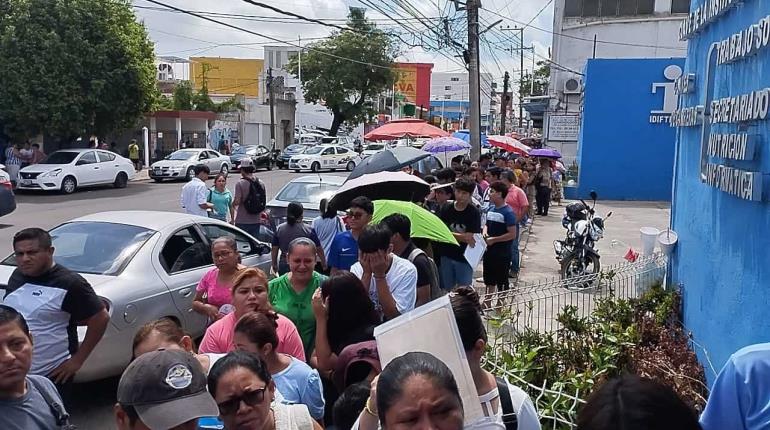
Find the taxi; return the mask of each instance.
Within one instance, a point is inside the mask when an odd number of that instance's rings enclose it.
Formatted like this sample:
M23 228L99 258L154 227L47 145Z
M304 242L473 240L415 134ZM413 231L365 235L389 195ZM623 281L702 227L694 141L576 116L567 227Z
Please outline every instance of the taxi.
M356 152L351 149L341 145L318 145L308 149L300 154L293 155L289 161L289 169L298 172L302 170L309 170L313 172L318 172L322 170L343 170L352 171L361 162L361 158Z

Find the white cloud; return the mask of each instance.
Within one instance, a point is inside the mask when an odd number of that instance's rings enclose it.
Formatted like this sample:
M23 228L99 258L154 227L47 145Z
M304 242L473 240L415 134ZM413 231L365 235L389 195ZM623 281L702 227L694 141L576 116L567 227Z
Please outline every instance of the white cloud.
M198 55L249 58L263 58L263 51L260 45L277 43L268 39L229 28L191 16L183 14L136 8L137 16L147 25L151 39L156 42L156 54L185 57ZM334 29L316 24L266 22L240 19L214 18L219 20L294 44L299 36L306 40L327 36ZM529 22L547 2L547 0L484 0L481 15L482 27L503 18L501 26L514 26ZM323 19L339 19L340 25L346 17L348 6L365 7L356 0L287 0L283 2L260 0L276 7L308 17ZM484 38L502 46L496 46L494 58L484 46L481 51L482 69L491 73L499 80L504 70L518 70L518 53L505 52L502 48L513 43L514 33L492 30ZM163 2L187 10L287 18L274 12L237 0L213 2L209 0L163 0ZM463 20L464 12L455 12L451 0L406 0L426 17L445 16L459 18L452 22L452 31L458 32L459 42L465 44L467 38L461 32L466 26ZM404 53L402 60L435 63L434 71L461 69L462 58L448 59L437 52L413 47ZM534 42L539 55L546 56L552 37L549 32L528 28L525 32L525 46ZM552 27L553 4L551 4L532 22L533 26L548 30ZM385 19L384 15L369 9L367 16L374 19ZM428 37L431 32L421 24L412 21L414 26ZM134 5L142 7L160 7L142 0L135 0ZM531 54L526 53L525 69L531 68ZM385 4L395 5L394 0L373 0ZM441 21L434 21L436 31L442 31ZM391 23L387 27L407 32ZM446 55L452 58L455 54L445 49Z

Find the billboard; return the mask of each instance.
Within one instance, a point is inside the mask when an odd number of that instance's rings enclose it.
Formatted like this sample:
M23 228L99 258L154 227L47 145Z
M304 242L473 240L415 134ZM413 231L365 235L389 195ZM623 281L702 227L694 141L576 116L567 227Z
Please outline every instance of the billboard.
M397 98L403 98L404 103L408 103L428 109L430 106L430 94L431 72L433 64L427 63L396 63L396 72L397 74L394 89L397 94Z

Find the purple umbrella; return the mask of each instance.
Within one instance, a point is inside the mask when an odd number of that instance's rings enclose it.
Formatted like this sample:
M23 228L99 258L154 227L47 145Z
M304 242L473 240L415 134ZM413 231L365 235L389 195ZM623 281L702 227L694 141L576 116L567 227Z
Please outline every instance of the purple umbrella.
M562 157L559 151L549 148L543 148L539 149L534 149L529 152L529 157L535 157L552 158L557 159Z
M434 154L466 150L470 149L471 145L463 140L455 137L440 137L429 140L421 149L427 152Z

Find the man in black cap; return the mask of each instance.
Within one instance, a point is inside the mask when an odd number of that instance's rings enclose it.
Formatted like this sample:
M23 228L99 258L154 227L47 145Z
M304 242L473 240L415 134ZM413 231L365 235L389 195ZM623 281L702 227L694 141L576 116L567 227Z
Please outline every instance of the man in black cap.
M219 411L216 403L206 388L206 376L201 366L191 353L179 350L160 350L143 354L130 364L121 377L117 392L117 404L113 407L118 430L166 430L196 430L199 418L218 416Z

